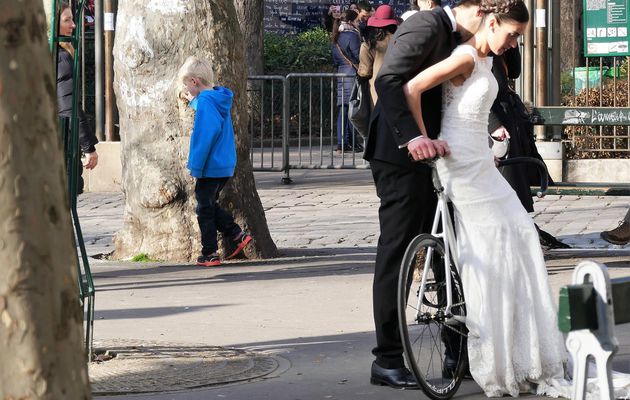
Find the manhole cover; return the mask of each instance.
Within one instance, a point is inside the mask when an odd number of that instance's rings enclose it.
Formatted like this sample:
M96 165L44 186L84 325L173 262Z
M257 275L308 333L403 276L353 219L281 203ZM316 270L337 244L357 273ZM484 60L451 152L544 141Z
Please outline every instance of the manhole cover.
M94 347L109 350L117 355L114 359L99 363L92 362L88 367L93 394L118 394L175 391L249 380L262 377L276 370L279 364L276 359L266 354L229 348L201 345L186 345L157 342L135 341L130 340L122 341L94 341Z

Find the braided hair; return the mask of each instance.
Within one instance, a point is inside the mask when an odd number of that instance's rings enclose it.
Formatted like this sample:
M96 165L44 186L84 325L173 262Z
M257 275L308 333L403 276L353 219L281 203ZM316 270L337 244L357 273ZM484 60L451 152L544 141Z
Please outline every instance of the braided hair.
M527 23L529 20L529 12L523 0L482 0L480 6L480 12L487 14L494 14L499 23L505 20L513 21L519 23Z

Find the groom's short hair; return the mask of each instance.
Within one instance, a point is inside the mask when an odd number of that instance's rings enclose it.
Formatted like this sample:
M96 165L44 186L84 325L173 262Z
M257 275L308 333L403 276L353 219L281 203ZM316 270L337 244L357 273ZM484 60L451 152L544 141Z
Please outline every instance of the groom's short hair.
M450 7L455 7L463 5L471 5L469 6L479 5L481 4L481 0L455 0L453 1L452 2L452 6Z

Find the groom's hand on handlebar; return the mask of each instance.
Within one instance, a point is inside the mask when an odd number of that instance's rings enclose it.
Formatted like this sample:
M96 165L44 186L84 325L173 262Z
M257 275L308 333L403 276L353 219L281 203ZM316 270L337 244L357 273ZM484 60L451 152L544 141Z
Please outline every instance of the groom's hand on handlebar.
M422 138L410 142L407 147L410 157L415 161L435 158L436 156L443 157L449 154L450 152L448 145L445 141L437 139L433 140L426 137L420 137Z

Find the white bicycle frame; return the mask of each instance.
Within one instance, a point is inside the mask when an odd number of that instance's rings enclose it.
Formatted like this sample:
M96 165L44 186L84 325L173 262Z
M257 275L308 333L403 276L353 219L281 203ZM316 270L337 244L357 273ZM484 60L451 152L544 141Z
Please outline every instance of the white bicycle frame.
M444 249L444 264L445 280L447 292L447 305L445 310L446 322L454 320L460 323L465 323L465 317L456 315L450 316L450 311L453 305L452 294L451 265L455 265L456 271L460 274L461 270L458 260L458 256L453 221L448 206L448 198L444 192L444 188L441 183L434 161L428 161L427 164L432 168L432 179L435 190L437 194L437 204L436 211L431 231L431 235L443 239ZM548 180L548 172L544 163L536 158L526 157L515 157L500 162L499 166L503 166L512 165L520 163L529 163L533 164L538 168L541 180L540 189L536 194L539 198L543 198L547 190ZM429 267L433 254L433 248L429 247L427 251L416 309L419 315L424 295L424 290L426 283ZM438 232L441 221L442 231Z
M437 194L437 205L431 231L431 235L443 239L444 249L444 267L446 287L447 303L445 311L446 316L448 316L453 305L452 296L451 260L459 273L460 269L457 253L453 222L448 206L448 198L445 193L436 169L433 163L431 163L433 184ZM421 279L420 292L418 297L416 310L420 311L429 268L433 255L433 247L428 247L423 271ZM458 316L453 316L456 322L465 323L464 317ZM438 232L441 223L442 231Z

